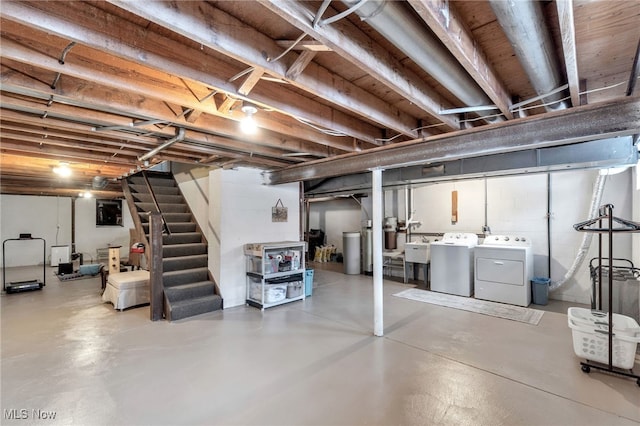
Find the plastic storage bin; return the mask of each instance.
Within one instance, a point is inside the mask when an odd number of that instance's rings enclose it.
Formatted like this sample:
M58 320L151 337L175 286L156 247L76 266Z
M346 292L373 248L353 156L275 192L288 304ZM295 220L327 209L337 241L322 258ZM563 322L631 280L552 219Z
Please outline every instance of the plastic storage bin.
M298 281L300 282L292 282L288 283L287 287L286 296L289 299L298 297L302 295L303 289L303 285L302 281Z
M609 363L608 342L608 317L595 316L591 318L584 312L589 310L578 308L570 308L568 312L568 325L572 329L573 347L576 355L585 359L605 364ZM632 318L621 315L615 315L614 320L612 347L612 366L623 369L631 369L634 365L637 344L640 340L640 325Z
M309 297L312 296L313 286L313 282L314 270L312 269L306 269L305 274L305 297Z
M283 300L286 298L287 290L287 285L285 284L264 285L264 302L262 299L262 287L261 283L253 283L252 281L250 289L250 299L255 300L261 303L269 304L278 302Z
M547 305L548 301L548 294L550 279L546 278L535 277L531 280L532 298L532 302L537 305Z

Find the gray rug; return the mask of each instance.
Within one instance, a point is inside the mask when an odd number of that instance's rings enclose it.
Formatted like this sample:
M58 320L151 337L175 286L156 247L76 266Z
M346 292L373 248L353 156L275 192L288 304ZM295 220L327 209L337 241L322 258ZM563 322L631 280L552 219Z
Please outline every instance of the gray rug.
M394 296L427 303L463 310L506 319L526 323L533 325L537 325L545 312L537 310L511 305L446 294L411 288L394 294Z

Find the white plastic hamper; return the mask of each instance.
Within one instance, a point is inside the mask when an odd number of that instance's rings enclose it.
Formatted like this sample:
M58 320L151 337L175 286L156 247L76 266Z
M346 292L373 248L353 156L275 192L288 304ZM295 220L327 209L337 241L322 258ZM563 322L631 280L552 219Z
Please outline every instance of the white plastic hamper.
M605 364L609 363L608 342L608 318L581 308L570 308L568 312L568 325L572 329L573 347L576 355L585 359ZM614 315L614 321L612 347L612 363L614 367L625 369L633 369L637 345L640 340L640 325L632 318L621 315Z

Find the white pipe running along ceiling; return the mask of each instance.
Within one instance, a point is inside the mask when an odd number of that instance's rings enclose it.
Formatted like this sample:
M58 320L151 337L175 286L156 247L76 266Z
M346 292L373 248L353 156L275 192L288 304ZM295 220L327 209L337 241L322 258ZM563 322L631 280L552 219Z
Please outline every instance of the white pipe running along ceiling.
M404 2L381 0L370 0L356 8L356 13L372 27L398 48L460 100L469 107L491 105L492 101L455 58L433 33L419 23L407 8ZM548 94L562 85L563 78L553 44L546 26L540 3L536 1L518 1L492 0L491 4L500 24L515 50L516 54L536 92L540 95ZM545 103L552 102L546 109L551 110L563 109L567 107L566 102L558 102L563 96L564 91L545 97ZM342 0L349 6L355 6L359 0ZM490 113L477 111L480 116L486 116Z
M538 95L544 95L550 93L562 85L564 79L560 71L560 67L550 35L545 23L541 2L528 0L521 1L490 0L491 6L502 28L512 45L519 60ZM564 97L565 90L543 98L545 103L554 102L546 106L547 111L563 109L568 107L565 101L557 102Z
M484 106L493 104L489 98L442 43L437 39L433 33L419 23L403 2L379 0L369 0L358 8L356 12L361 18L393 44L459 99L468 106ZM342 0L346 5L351 6L357 4L359 0Z

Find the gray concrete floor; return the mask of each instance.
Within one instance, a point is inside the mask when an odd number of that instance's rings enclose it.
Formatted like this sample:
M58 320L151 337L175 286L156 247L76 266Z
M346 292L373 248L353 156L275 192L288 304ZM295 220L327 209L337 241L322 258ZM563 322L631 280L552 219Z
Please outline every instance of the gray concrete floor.
M263 311L245 305L173 323L149 321L149 306L119 311L101 302L99 278L60 283L48 267L47 286L41 291L0 296L1 321L2 424L155 425L550 425L623 425L640 423L640 389L633 380L595 372L583 374L572 348L571 332L564 312L568 304L552 303L539 324L535 326L398 298L391 295L409 287L395 281L384 281L385 337L373 337L372 278L364 276L350 276L318 267L315 272L315 286L312 298Z

